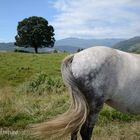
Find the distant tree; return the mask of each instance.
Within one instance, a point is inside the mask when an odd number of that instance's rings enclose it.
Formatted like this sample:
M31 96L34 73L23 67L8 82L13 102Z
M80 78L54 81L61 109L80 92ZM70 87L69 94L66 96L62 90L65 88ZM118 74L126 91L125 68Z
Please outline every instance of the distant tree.
M41 17L33 16L32 17L26 18L19 22L17 28L17 35L15 37L15 41L16 39L15 45L21 47L31 47L35 49L35 53L38 53L38 48L50 47L50 48L54 46L55 41L54 34L54 30L53 26L49 25L47 20Z
M80 48L76 50L78 51L76 52L79 52L85 49L81 48Z
M58 53L58 50L55 49L53 52L54 53Z

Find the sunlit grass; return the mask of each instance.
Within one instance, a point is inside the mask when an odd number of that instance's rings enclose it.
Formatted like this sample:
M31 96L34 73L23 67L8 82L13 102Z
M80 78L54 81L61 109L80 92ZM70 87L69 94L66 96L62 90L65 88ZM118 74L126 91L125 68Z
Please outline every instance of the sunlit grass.
M67 55L69 54L65 53L61 53L43 54L38 54L20 53L4 53L0 52L0 87L7 86L16 86L25 81L29 80L31 76L32 76L35 74L43 71L45 73L49 75L53 75L56 76L60 75L60 65L63 58Z

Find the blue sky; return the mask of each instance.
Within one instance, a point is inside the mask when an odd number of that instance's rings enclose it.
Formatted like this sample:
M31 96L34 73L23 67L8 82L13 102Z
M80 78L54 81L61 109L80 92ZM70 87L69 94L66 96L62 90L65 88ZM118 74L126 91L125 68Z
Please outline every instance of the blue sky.
M57 14L57 11L55 10L50 2L52 1L44 0L0 0L0 42L5 41L3 42L14 41L14 37L16 34L16 29L18 22L27 17L32 16L41 16L45 18L49 21L52 21L54 17L55 14Z
M17 23L23 19L30 16L41 16L47 19L51 25L53 25L55 29L56 39L60 39L68 37L89 38L129 38L135 36L140 36L140 0L76 0L19 0L0 0L0 42L7 42L14 41L14 36L16 35L16 31Z

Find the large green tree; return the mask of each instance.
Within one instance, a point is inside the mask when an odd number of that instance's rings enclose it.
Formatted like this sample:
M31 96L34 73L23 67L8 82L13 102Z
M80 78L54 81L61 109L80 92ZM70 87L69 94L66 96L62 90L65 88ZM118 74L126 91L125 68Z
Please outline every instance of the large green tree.
M26 18L19 22L18 21L17 31L17 35L15 37L15 41L16 39L15 45L21 47L30 47L34 48L36 53L38 53L38 48L50 47L50 48L54 46L55 40L54 35L54 30L53 26L49 25L47 20L41 17L33 16L32 17Z

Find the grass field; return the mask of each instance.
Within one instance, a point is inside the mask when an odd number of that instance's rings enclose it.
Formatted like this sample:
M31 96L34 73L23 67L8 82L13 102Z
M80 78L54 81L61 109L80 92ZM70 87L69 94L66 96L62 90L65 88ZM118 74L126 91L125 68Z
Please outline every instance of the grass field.
M48 75L56 75L56 76L60 75L60 67L61 61L66 55L66 53L62 53L44 54L38 54L20 53L0 53L0 74L1 72L0 79L0 86L16 86L23 82L28 80L29 78L35 74L43 71L44 72Z
M60 66L62 59L68 54L64 53L42 54L11 53L0 53L0 140L37 140L37 138L32 137L27 129L29 124L40 122L47 120L56 116L64 112L69 108L70 102L69 95L63 83L60 72ZM94 136L95 140L140 140L140 116L135 116L121 113L105 105L99 116L98 121L94 130Z

